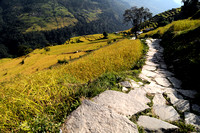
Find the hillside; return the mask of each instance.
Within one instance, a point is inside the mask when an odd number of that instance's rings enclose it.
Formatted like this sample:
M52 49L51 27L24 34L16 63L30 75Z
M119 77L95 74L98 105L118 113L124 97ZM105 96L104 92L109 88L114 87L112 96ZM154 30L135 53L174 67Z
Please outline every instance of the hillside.
M49 30L66 27L67 26L73 26L77 24L78 22L85 23L89 23L93 21L99 20L103 20L108 21L104 18L112 17L112 22L116 21L116 23L120 23L122 20L120 15L122 14L123 10L127 8L128 6L127 4L122 2L118 2L115 0L109 1L105 0L99 1L94 1L88 0L90 1L82 0L77 1L63 0L39 0L41 1L29 0L26 1L22 0L2 0L0 4L2 14L1 15L5 22L6 24L6 19L14 19L10 17L16 17L17 17L18 21L19 21L25 24L24 25L22 25L18 28L22 28L24 32L36 31L45 30ZM9 17L9 18L4 19L6 18L4 17Z
M178 78L182 80L183 82L183 88L186 89L194 89L200 92L199 88L200 88L199 84L197 84L198 80L199 79L195 77L198 77L200 73L199 68L200 57L199 56L199 42L200 34L199 36L200 21L198 15L199 17L199 11L193 16L195 20L191 19L187 19L183 20L175 21L163 27L160 27L155 30L140 35L140 38L146 37L161 38L163 39L161 43L165 50L164 54L166 62L167 62L170 67L168 68L175 72Z
M141 29L151 28L155 28L167 25L168 24L175 20L177 20L181 12L181 8L174 8L176 9L172 9L158 14L153 17L148 21L146 21L140 25L141 27Z
M135 40L123 39L123 36L119 35L109 34L107 39L103 39L102 35L96 34L97 35L82 36L73 38L65 44L57 46L51 46L45 49L37 49L25 57L21 57L14 59L0 59L0 78L1 76L0 89L0 132L26 132L30 131L43 132L58 132L61 125L69 113L79 106L82 98L87 97L92 97L108 89L120 90L121 87L117 85L117 82L123 80L128 72L133 77L140 71L137 69L132 69L135 67L140 68L142 60L141 59L145 50L145 45L142 44L140 40Z
M108 32L112 32L120 30L123 30L127 28L122 22L122 15L125 9L129 7L129 5L123 1L113 0L100 0L102 1L84 0L75 1L67 0L37 0L39 1L31 0L1 0L0 3L0 49L0 58L7 57L15 57L24 55L32 51L32 49L38 48L42 48L49 45L53 45L62 44L68 39L74 36L84 35L98 33Z

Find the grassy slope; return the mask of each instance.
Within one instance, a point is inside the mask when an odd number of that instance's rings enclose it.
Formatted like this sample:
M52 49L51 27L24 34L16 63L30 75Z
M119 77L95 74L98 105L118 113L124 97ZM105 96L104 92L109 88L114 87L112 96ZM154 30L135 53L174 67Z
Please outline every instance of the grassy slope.
M49 47L51 51L45 51L45 49L37 49L35 50L27 56L21 57L14 59L0 59L0 81L14 77L16 76L14 75L25 74L31 74L35 72L47 69L52 66L57 64L58 60L62 60L65 59L69 61L70 60L76 59L81 57L89 53L87 51L95 50L107 45L109 45L107 43L108 39L110 39L115 38L121 38L121 36L119 36L112 34L109 35L109 38L107 39L97 40L103 37L99 34L95 34L97 35L90 35L82 37L75 37L71 39L71 43L72 44L67 44ZM81 42L82 43L72 43L77 41L78 38ZM23 61L21 60L24 60L24 64L19 64ZM80 51L77 54L76 51Z
M10 80L6 80L0 83L0 132L7 132L11 131L16 132L24 131L26 132L31 131L36 132L43 131L56 132L62 121L70 112L80 104L80 98L83 97L93 96L106 89L110 89L116 86L116 82L120 80L120 76L113 71L120 72L118 71L129 70L135 65L142 55L143 46L139 40L132 40L125 39L114 42L107 46L95 51L90 54L79 59L64 65L59 65L43 71L39 71L29 75L18 75ZM28 63L28 58L32 58L39 53L40 56L34 58L41 60L43 56L48 58L42 61L44 62L48 61L55 57L52 56L64 52L61 49L65 47L67 52L70 52L82 48L81 50L95 49L99 46L103 46L106 40L105 41L99 40L89 41L86 39L83 43L63 45L52 47L48 54L40 54L40 52L44 52L44 50L37 50L30 54L30 56L24 61ZM95 81L90 84L81 85L82 83L86 83L89 79ZM9 63L6 58L5 60L1 60L1 64ZM110 35L111 39L118 38L120 36ZM86 37L80 37L80 40L84 40ZM104 74L112 72L114 74ZM96 37L99 35L93 35ZM9 61L13 63L13 60ZM91 47L87 46L91 45Z
M105 19L107 15L107 17L112 17L119 22L121 22L121 16L120 16L122 11L127 8L125 3L113 0L111 2L106 0L97 1L87 0L79 0L75 1L67 0L27 0L24 1L20 0L3 0L0 4L0 19L2 15L6 17L6 16L10 16L11 13L18 17L20 21L24 23L23 27L19 28L26 32L35 31L41 31L57 29L76 25L79 22L83 24L85 23L89 23L93 21L99 20L102 22L106 20L102 20L100 19ZM1 14L1 5L4 12L4 14ZM8 19L12 19L12 16L11 18Z
M199 67L200 69L200 49L199 45L200 41L200 19L194 20L186 19L188 20L184 20L176 21L164 27L161 27L153 31L140 35L141 38L145 37L149 37L162 38L162 45L165 49L164 55L165 59L169 66L172 65L174 66L174 73L175 71L177 77L183 81L183 88L186 89L194 89L198 91L200 87L198 83L200 72Z

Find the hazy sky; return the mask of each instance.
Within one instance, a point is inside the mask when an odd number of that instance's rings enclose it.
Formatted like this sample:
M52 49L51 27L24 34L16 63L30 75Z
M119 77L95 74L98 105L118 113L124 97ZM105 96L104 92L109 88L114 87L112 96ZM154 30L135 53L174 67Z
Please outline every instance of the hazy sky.
M149 8L151 12L155 15L162 12L169 10L173 8L177 8L182 6L184 4L181 1L183 0L123 0L127 2L132 6L137 6L139 7L143 6Z
M183 0L174 0L174 2L175 2L180 5L181 5L181 1Z

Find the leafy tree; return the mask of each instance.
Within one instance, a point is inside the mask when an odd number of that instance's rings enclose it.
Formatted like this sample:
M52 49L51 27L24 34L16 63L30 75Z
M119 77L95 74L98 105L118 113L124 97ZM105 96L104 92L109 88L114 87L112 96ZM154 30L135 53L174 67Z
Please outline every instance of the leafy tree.
M138 8L135 6L133 7L132 7L129 9L125 10L125 13L123 14L124 18L124 22L127 23L131 22L131 23L133 27L132 32L134 32L137 39L137 32L139 29L139 24L140 24L145 21L151 18L152 16L152 14L148 8L143 8L145 7Z
M108 37L108 36L107 32L103 32L103 36L105 37L102 38L107 39Z
M188 18L186 17L190 17L196 13L200 8L198 0L182 0L182 1L184 4L183 8L182 6L182 10L184 17Z

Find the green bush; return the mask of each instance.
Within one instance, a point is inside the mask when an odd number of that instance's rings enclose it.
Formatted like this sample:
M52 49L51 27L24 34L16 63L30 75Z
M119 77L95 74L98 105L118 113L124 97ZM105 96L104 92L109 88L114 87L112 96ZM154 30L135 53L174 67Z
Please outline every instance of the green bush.
M44 49L46 52L50 51L50 48L49 47L45 47Z
M112 42L113 41L109 40L108 39L107 44L111 44Z
M60 64L68 64L70 62L65 59L61 60L59 59L57 63Z

